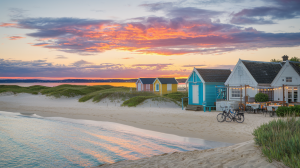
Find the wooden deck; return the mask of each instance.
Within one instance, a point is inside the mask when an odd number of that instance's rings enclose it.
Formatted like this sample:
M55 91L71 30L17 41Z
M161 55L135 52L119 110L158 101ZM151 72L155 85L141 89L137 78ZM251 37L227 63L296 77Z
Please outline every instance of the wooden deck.
M185 110L196 111L203 111L203 106L201 105L187 105L187 108L186 106Z

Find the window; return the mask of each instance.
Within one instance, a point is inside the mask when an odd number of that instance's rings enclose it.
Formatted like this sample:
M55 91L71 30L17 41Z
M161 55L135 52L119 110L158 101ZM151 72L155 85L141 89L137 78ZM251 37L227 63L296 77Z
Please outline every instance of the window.
M286 82L292 82L292 77L286 77Z
M232 97L235 98L240 98L241 96L241 91L239 90L232 90Z
M148 90L149 92L150 88L150 84L146 84L146 90Z
M159 91L159 84L156 84L155 87L156 91Z
M263 93L268 95L269 99L269 101L274 101L274 91L271 89L261 89L260 88L259 93Z
M172 91L172 84L167 84L167 91Z

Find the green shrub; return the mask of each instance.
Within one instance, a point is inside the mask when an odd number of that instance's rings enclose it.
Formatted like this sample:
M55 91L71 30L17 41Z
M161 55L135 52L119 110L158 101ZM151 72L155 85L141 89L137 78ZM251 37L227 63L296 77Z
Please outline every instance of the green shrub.
M253 132L255 143L260 146L262 151L263 155L267 157L270 163L274 159L278 161L282 161L285 165L294 168L299 168L300 166L300 119L292 118L274 120L266 124L264 124L259 127Z
M284 106L278 107L278 109L276 111L277 116L282 117L291 115L300 116L300 107L299 105L297 106L290 106L288 107Z
M257 93L255 96L255 101L258 102L265 102L269 100L269 98L267 94L261 93Z

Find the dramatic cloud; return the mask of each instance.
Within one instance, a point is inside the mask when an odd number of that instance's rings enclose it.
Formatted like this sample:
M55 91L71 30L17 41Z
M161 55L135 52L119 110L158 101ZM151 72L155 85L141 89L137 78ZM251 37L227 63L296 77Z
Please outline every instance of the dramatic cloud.
M268 33L256 30L252 28L246 28L239 26L217 22L214 22L210 19L218 16L224 12L203 9L192 7L179 7L171 3L141 4L150 11L162 11L167 15L164 17L155 17L157 16L135 18L127 20L121 20L117 21L109 20L102 20L71 18L26 18L18 19L16 23L4 23L0 25L3 27L14 27L24 29L29 29L35 31L26 35L36 38L40 42L32 46L38 46L70 53L75 53L83 55L89 55L101 53L110 50L120 50L129 51L140 54L173 55L196 54L205 54L229 52L237 50L244 50L274 47L292 47L300 45L300 33ZM273 23L273 20L265 20L265 18L256 18L256 16L264 16L271 13L273 18L276 15L271 10L256 8L262 12L246 10L234 14L232 22L236 19L238 23ZM293 14L279 17L286 18L297 15L295 9ZM298 3L294 0L290 0L289 4L293 2L296 8ZM281 0L271 0L282 5ZM293 8L290 4L286 8Z
M9 40L18 40L26 37L16 36L11 36L7 38L9 38Z
M300 14L300 1L298 0L266 0L269 4L266 8L265 6L261 7L257 7L249 9L244 9L241 11L237 13L233 14L233 18L231 19L231 23L236 24L275 24L274 20L281 20L288 19L299 18Z
M127 67L121 64L102 63L97 65L91 63L84 60L81 60L69 65L65 65L55 64L49 63L44 60L27 61L15 60L8 60L0 59L0 76L3 77L73 77L80 78L82 77L87 78L91 77L92 78L136 78L141 76L148 77L164 77L168 76L177 77L187 76L190 72L183 69L173 70L161 68L156 68L162 65L158 65L157 67L139 66Z

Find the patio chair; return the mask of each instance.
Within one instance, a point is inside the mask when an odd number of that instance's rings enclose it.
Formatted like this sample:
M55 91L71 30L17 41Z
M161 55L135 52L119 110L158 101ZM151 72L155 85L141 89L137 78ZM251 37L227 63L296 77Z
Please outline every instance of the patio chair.
M246 106L246 110L244 110L248 113L253 112L255 110L251 107L253 106Z

